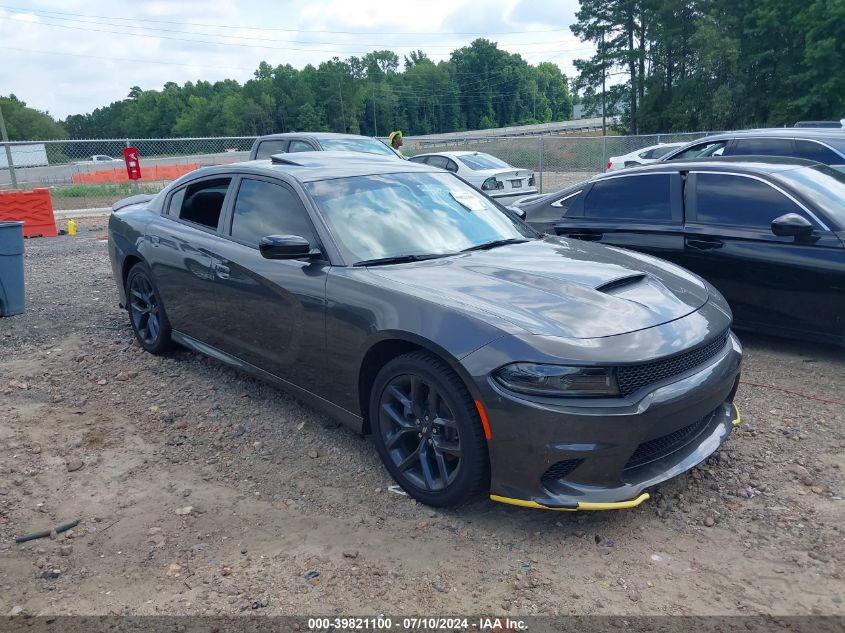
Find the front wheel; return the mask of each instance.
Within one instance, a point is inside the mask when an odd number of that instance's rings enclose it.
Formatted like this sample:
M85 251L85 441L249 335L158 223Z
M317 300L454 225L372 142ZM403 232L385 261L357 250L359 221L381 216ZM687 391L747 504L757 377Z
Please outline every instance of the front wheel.
M442 507L459 505L472 499L489 486L489 461L485 439L477 410L465 385L446 363L429 353L421 351L397 357L385 365L376 377L371 393L369 411L373 439L381 458L391 475L410 496L430 506Z
M131 326L139 343L143 349L154 354L163 353L172 347L171 328L167 315L149 269L144 263L136 263L129 272L126 285L127 303Z

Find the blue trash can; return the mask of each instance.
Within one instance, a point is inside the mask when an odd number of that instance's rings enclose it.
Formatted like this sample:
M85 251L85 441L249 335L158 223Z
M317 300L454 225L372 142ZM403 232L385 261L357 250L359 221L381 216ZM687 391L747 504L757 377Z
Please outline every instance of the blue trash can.
M0 317L10 316L23 313L25 304L24 275L24 251L23 222L17 221L2 221L0 225Z

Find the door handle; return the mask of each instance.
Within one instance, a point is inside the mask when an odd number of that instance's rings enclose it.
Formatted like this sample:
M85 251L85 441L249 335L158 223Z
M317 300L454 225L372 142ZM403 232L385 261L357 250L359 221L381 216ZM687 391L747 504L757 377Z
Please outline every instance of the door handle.
M230 271L229 267L221 264L214 264L213 269L217 277L224 280L229 279Z
M689 239L685 242L690 248L698 250L709 250L721 248L723 245L723 241L716 239L710 239L706 238L704 239Z

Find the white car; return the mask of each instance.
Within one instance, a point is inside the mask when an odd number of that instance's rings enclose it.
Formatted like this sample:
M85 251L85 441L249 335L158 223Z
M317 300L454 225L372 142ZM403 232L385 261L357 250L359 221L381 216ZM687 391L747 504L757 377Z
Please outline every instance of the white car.
M606 171L614 171L636 166L649 164L657 161L674 149L684 145L687 143L664 143L643 148L624 155L610 157L607 164Z
M410 161L423 163L455 173L475 187L483 191L498 202L505 205L527 195L537 193L533 171L516 168L489 154L470 151L449 151L443 152L421 154L411 157Z
M74 163L80 165L87 164L108 163L123 162L123 159L114 158L110 156L106 155L93 155L87 159Z

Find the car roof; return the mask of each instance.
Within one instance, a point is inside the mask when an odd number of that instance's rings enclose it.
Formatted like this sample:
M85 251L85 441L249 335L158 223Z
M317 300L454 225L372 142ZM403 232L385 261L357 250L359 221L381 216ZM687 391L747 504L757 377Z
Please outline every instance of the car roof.
M340 139L365 139L372 140L372 137L353 134L326 132L290 132L286 133L281 133L265 135L258 137L256 141L272 140L309 138L317 140Z
M841 139L845 138L845 130L833 128L793 128L766 128L745 130L719 133L700 138L690 143L694 143L711 140L720 140L724 139L753 137L815 139L821 140L826 139Z
M204 176L241 174L250 173L257 175L276 175L283 173L303 183L331 179L392 173L415 172L443 173L444 171L427 165L403 160L399 161L391 157L359 152L337 151L321 151L319 152L301 152L290 154L276 154L272 159L256 160L202 168L191 174L200 173Z
M414 156L419 156L438 155L458 157L462 156L471 155L491 155L485 152L475 151L459 150L454 151L444 151L430 152L417 154Z
M595 176L590 180L598 180L610 177L617 177L629 174L644 173L653 173L669 171L684 171L706 169L740 171L750 173L757 173L772 174L820 164L818 162L799 158L789 157L759 156L752 157L744 156L730 156L728 157L709 157L653 163L647 165L633 167L620 171L608 172Z

